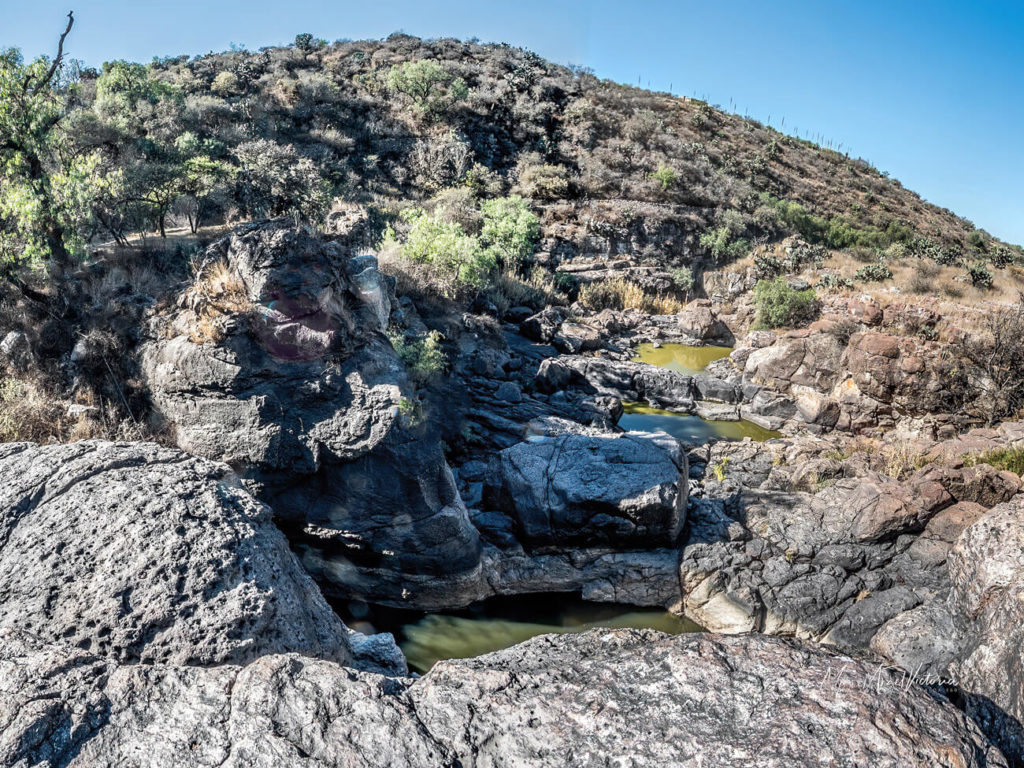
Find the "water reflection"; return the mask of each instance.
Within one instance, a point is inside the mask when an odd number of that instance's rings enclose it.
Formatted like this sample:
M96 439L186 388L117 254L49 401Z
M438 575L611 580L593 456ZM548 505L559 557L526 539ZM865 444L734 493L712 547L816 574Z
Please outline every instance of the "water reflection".
M637 348L634 360L690 375L703 372L711 362L728 356L732 351L730 347L708 346L692 346L680 344L666 344L656 348L651 344L641 344Z
M351 602L341 613L348 623L360 631L390 631L396 636L412 670L426 673L438 660L473 657L506 648L541 634L580 632L597 627L654 629L671 634L702 631L695 623L662 610L584 601L573 595L543 594L491 599L463 610L440 614L424 614Z
M780 432L767 429L747 420L730 421L718 420L705 420L695 415L683 414L654 408L638 403L623 403L624 413L617 425L628 431L663 431L690 445L699 445L707 442L711 439L740 440L747 437L759 442L782 436Z

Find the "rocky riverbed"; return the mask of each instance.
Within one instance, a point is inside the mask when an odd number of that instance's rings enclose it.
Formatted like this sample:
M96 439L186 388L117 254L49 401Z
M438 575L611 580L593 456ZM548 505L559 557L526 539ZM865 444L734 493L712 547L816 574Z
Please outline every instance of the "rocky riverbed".
M209 296L193 288L150 310L137 353L139 373L175 446L104 442L0 445L0 763L7 765L759 765L1002 766L1023 762L1024 499L1021 478L985 457L1024 448L1024 423L974 428L942 409L947 381L933 341L900 331L915 315L861 301L838 302L808 330L750 331L743 319L744 288L707 274L708 296L672 316L561 307L447 313L402 298L362 244L366 219L355 216L328 239L272 221L245 225L211 247L205 257L233 276L235 313L204 314ZM347 628L324 598L432 612L463 609L488 598L569 592L586 600L668 611L708 631L674 636L646 630L594 628L579 634L544 635L479 658L443 661L416 678L392 637ZM424 338L430 329L443 332L450 369L440 382L416 382L395 346ZM700 348L681 362L675 344Z

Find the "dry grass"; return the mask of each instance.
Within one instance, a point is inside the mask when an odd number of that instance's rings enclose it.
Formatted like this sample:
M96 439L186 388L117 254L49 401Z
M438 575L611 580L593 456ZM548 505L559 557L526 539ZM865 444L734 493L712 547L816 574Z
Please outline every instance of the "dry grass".
M925 466L928 462L924 451L920 450L912 441L903 440L893 443L885 442L877 438L858 436L847 443L842 452L838 452L833 458L844 460L859 452L868 458L870 467L882 474L897 480L902 480Z
M43 444L62 443L93 439L138 441L162 438L146 425L125 419L111 404L102 402L89 393L82 393L74 402L61 399L34 378L8 376L0 378L0 443L13 442L33 442ZM69 406L84 406L77 415L69 415Z
M488 297L503 315L508 308L516 306L526 306L537 309L550 305L563 305L568 303L568 296L556 286L553 275L542 268L536 267L524 278L509 272L503 272L499 274L492 289L487 293Z
M194 343L219 342L224 338L223 317L248 315L254 308L243 282L224 261L217 261L197 270L192 284L185 293L182 302L194 314L189 326L189 337Z
M24 441L45 443L58 441L65 428L64 422L66 407L47 394L43 389L33 382L14 378L1 378L0 383L0 442L17 442Z
M622 310L632 308L637 309L647 314L664 315L678 314L684 309L684 304L674 297L663 295L653 295L646 292L636 283L622 278L608 280L587 284L580 289L578 299L581 304L591 310L598 311L605 309Z

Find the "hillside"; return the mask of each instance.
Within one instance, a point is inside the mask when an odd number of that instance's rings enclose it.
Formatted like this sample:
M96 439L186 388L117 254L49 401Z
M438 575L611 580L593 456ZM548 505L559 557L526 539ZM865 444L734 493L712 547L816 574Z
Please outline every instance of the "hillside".
M719 263L750 250L744 243L796 233L831 247L885 248L898 241L945 261L984 259L1002 246L966 221L923 200L868 164L696 101L612 83L512 47L394 35L386 40L327 44L303 35L290 47L157 60L147 67L120 62L69 74L66 91L72 111L64 125L65 153L95 159L94 172L108 179L106 193L97 196L85 223L92 237L124 239L131 231L160 229L173 219L194 224L293 212L317 224L335 198L391 209L413 202L424 203L448 188L468 189L481 199L521 192L542 215L543 250L572 256L587 249L587 237L611 228L631 233L631 243L614 247L686 264L713 253Z

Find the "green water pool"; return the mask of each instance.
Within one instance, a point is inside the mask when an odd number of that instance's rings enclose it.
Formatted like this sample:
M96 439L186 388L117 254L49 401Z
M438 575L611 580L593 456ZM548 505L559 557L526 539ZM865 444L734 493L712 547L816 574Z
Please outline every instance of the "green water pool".
M642 344L637 347L634 360L690 375L703 372L711 362L728 356L732 351L730 347L710 346L692 346L680 344L665 344L657 348L650 344Z
M473 657L506 648L541 634L580 632L597 627L653 629L672 634L703 631L697 624L662 610L585 601L574 595L552 593L492 599L459 611L427 614L349 602L339 612L351 627L361 632L389 631L395 636L412 670L425 673L439 660Z
M783 436L780 432L767 429L747 420L732 421L720 420L705 420L696 415L682 414L650 407L639 403L623 403L624 413L617 424L626 431L663 431L686 443L693 445L702 444L713 438L728 440L741 440L747 436L758 442Z

